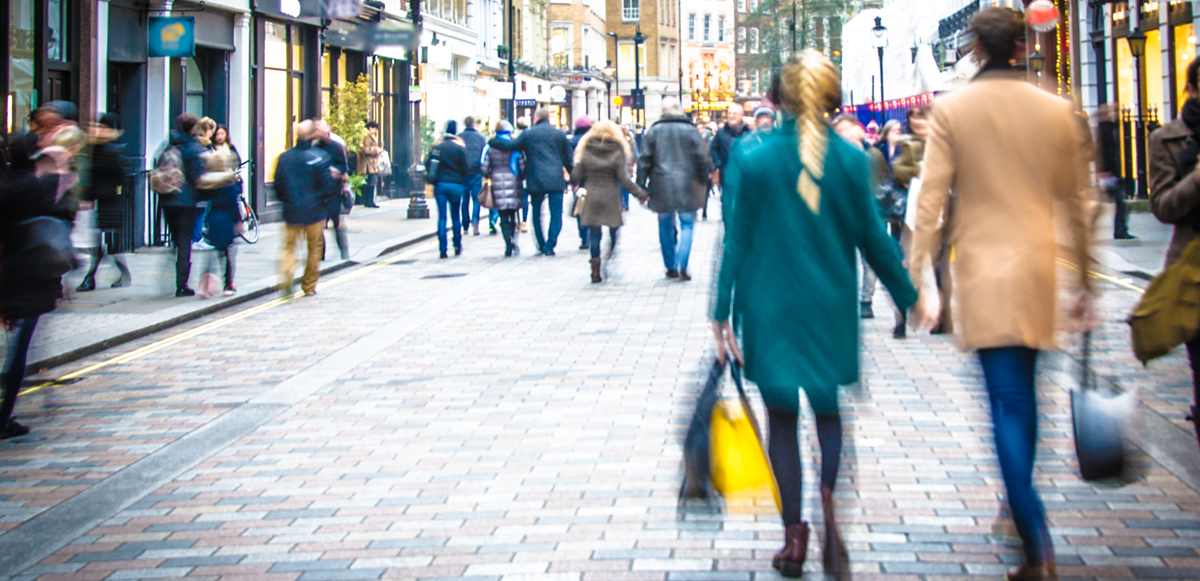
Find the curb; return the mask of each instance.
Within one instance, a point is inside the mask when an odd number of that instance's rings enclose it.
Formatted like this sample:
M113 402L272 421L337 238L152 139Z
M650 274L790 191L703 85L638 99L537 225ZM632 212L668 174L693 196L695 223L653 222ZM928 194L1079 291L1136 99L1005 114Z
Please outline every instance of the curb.
M124 333L90 344L68 350L62 353L27 363L25 376L30 376L47 369L61 366L166 329L275 293L278 289L274 284L257 289L236 295L237 296ZM436 237L436 233L427 233L393 244L383 242L375 246L386 245L368 260L382 256ZM362 263L351 260L345 260L320 269L320 275L331 274Z

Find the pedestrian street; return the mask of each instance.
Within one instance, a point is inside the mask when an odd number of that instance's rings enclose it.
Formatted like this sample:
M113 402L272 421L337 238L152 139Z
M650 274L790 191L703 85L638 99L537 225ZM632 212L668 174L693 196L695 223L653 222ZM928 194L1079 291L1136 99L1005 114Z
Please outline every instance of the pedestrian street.
M436 244L427 241L321 279L316 297L258 299L29 378L19 412L32 434L0 442L0 579L11 581L164 579L249 580L466 579L510 581L744 581L779 578L770 562L784 535L773 506L750 514L721 514L696 504L678 505L682 435L711 353L710 301L720 220L697 222L690 283L664 279L654 215L634 204L603 284L591 284L572 221L566 219L557 257L533 256L531 235L521 235L522 256L505 259L499 236L467 236L463 256L438 261ZM877 291L874 320L863 321L863 381L842 391L848 443L838 490L854 579L998 579L1022 557L1009 520L997 519L1003 487L992 447L988 403L974 354L957 349L952 338L917 331L895 341L889 300ZM1124 483L1088 484L1077 475L1068 392L1076 376L1069 356L1047 354L1039 378L1041 422L1036 477L1046 506L1062 579L1200 579L1200 495L1182 467L1155 452L1134 451L1137 474ZM1096 371L1138 391L1148 413L1183 435L1189 381L1186 355L1177 353L1142 370L1129 351L1125 319L1143 283L1099 278L1105 322L1097 334ZM805 413L805 519L820 520L811 413ZM820 540L814 535L805 567L809 578L821 576ZM47 380L82 371L77 380L50 384Z

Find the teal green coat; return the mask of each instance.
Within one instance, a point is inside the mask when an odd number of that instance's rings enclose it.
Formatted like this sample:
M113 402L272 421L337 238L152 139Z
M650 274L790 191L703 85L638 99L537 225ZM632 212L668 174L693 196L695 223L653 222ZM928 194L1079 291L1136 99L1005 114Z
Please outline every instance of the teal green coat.
M803 387L817 413L837 411L837 386L857 382L859 374L860 323L856 248L860 251L903 311L916 303L917 293L907 274L895 241L886 233L873 196L867 156L830 131L818 214L813 214L796 189L801 168L793 120L760 140L741 140L727 166L726 197L730 208L715 302L714 320L726 321L733 310L742 337L746 377L757 383L769 408L799 410L798 388Z

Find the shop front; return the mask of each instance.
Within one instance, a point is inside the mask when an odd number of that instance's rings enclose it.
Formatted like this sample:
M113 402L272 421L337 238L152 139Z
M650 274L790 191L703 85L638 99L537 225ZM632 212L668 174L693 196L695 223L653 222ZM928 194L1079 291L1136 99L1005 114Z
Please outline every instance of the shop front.
M3 136L23 134L27 129L28 113L45 103L56 100L64 100L79 104L84 115L92 113L89 104L80 103L81 90L81 70L79 63L90 55L90 47L85 47L79 40L88 36L81 33L82 8L89 2L58 0L7 0L0 16L0 29L7 31L7 39L0 44L0 58L7 64L0 67L0 83L5 89L5 101L0 117L0 132Z

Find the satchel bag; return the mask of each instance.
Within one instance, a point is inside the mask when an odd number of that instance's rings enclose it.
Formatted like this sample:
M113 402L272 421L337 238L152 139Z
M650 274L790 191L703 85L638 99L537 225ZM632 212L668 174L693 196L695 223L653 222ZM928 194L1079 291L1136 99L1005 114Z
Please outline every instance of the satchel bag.
M495 205L494 197L490 181L485 181L478 195L478 200L481 207L488 209L493 209Z
M575 217L579 217L582 215L586 202L587 191L586 188L580 187L574 193L573 205L571 215Z
M726 510L730 512L757 512L761 506L773 500L777 509L781 506L781 500L775 480L759 437L758 424L748 400L742 381L740 368L735 363L730 369L739 395L736 399L724 399L716 403L711 416L710 445L711 478L714 487L724 497Z
M1088 481L1117 478L1125 472L1125 458L1124 439L1127 423L1134 403L1132 394L1113 391L1102 391L1097 387L1094 373L1089 369L1090 332L1084 334L1081 367L1081 380L1079 389L1071 392L1071 408L1076 452L1082 477Z
M1153 280L1127 321L1131 328L1132 344L1135 356L1144 363L1167 354L1180 345L1194 338L1200 328L1200 238L1190 242L1178 259Z

